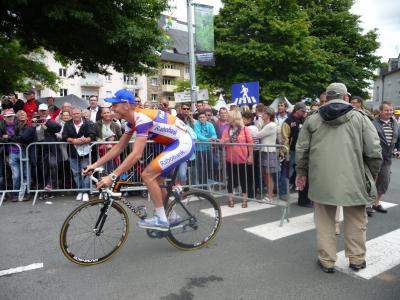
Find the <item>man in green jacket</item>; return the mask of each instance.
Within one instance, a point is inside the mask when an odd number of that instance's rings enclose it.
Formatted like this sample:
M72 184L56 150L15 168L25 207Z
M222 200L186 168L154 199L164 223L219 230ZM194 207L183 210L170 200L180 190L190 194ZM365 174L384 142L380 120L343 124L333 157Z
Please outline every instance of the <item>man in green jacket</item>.
M331 83L326 90L328 102L306 120L300 132L296 147L296 184L299 189L303 189L307 179L309 183L309 189L308 196L314 203L315 212L314 216L317 236L318 256L318 264L325 273L335 273L336 252L335 215L337 206L343 206L344 212L344 225L345 253L349 260L349 267L355 271L366 268L366 227L367 223L366 206L374 200L376 194L375 179L378 173L382 162L381 148L377 131L365 113L355 110L348 102L349 94L345 85L341 83Z

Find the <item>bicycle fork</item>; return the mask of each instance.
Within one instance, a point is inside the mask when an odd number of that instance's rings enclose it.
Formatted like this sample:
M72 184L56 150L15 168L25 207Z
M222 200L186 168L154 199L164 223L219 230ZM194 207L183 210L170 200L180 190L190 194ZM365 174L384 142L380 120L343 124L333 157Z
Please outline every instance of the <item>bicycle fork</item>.
M108 200L105 205L101 208L100 214L98 219L93 230L94 231L96 236L100 236L101 232L102 234L102 229L106 220L108 215L107 216L108 211L112 204L113 200L111 199L112 200Z

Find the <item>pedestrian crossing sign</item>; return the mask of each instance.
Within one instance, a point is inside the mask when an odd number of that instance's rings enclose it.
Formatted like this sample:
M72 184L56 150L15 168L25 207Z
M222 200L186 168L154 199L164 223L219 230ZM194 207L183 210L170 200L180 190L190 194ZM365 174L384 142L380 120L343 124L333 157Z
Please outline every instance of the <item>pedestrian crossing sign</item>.
M232 87L232 103L236 105L249 105L259 103L259 82L248 82L246 83L241 83L233 84Z

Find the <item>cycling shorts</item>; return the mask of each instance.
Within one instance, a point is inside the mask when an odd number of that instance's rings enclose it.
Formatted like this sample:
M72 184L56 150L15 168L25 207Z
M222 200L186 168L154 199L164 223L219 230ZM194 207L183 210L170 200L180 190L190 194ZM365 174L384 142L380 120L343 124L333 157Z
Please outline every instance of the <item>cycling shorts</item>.
M180 139L173 142L167 145L164 149L150 164L154 167L160 170L162 177L167 177L172 170L178 166L183 162L187 161L192 156L195 149L195 144L190 135L185 133Z

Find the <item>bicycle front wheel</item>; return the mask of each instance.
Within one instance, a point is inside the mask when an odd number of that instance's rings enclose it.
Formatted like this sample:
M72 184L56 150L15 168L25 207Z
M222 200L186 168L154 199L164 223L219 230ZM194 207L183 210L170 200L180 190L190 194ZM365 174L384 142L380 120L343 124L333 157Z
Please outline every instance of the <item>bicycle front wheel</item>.
M127 213L120 204L113 202L106 213L105 210L105 203L102 199L85 203L76 208L66 219L61 229L60 236L60 246L64 255L71 261L77 264L87 266L99 264L111 258L124 243L127 238L129 230L129 221ZM101 230L97 229L102 226Z
M219 206L215 199L208 193L197 191L183 193L181 201L173 200L167 209L167 215L170 220L175 219L174 223L170 223L170 230L166 238L174 246L182 250L192 250L200 248L204 246L214 238L220 227L221 223L221 211Z

